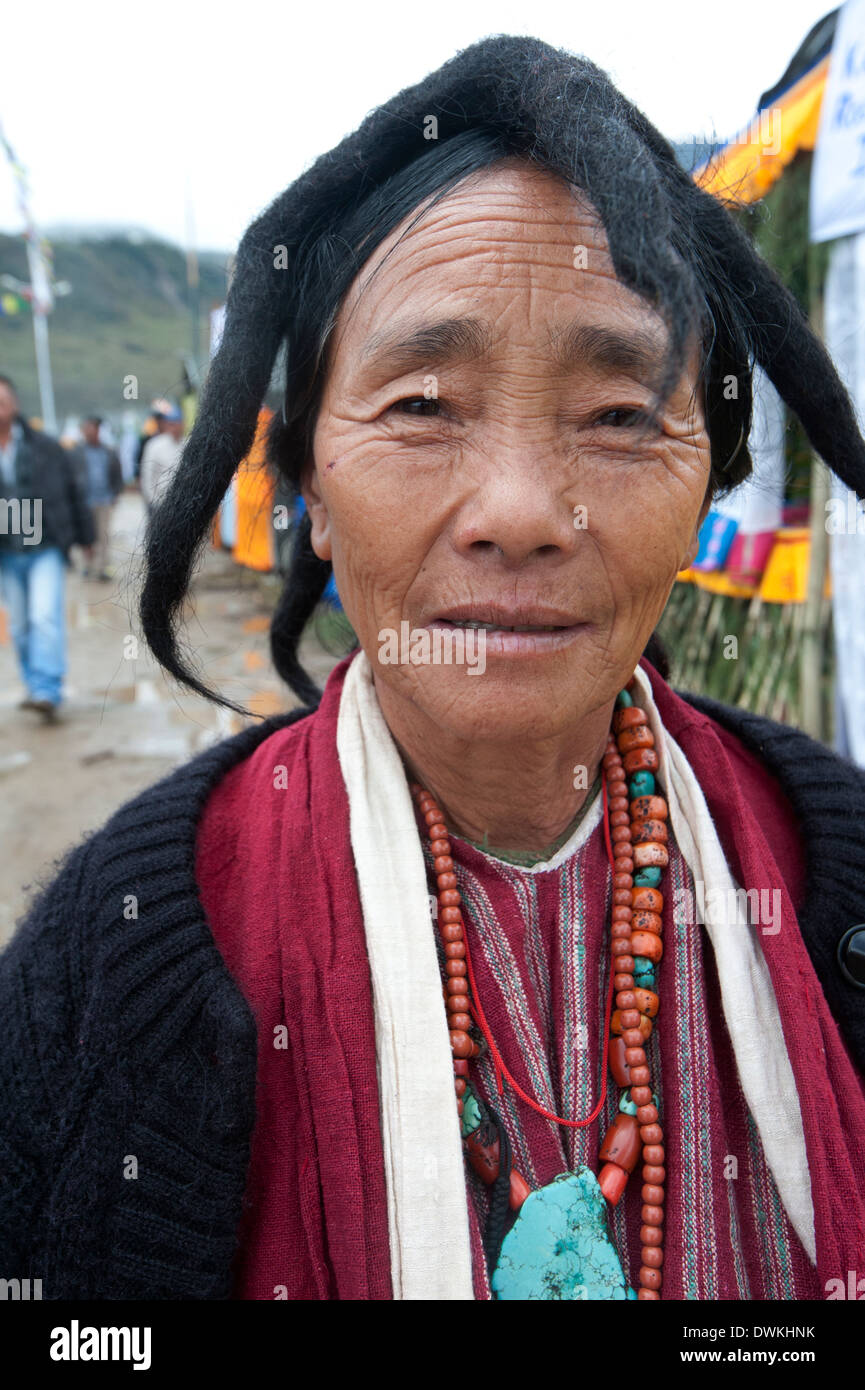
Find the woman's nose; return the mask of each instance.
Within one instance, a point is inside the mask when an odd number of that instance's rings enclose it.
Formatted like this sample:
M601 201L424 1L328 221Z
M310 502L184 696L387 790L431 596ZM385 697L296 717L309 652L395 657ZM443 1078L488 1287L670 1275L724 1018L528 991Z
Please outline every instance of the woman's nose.
M524 457L518 462L499 461L498 467L486 470L458 515L454 536L454 544L463 553L499 552L507 564L520 565L533 555L565 555L572 552L576 544L579 529L586 529L586 506L576 508L568 498L572 491L551 475L550 470Z

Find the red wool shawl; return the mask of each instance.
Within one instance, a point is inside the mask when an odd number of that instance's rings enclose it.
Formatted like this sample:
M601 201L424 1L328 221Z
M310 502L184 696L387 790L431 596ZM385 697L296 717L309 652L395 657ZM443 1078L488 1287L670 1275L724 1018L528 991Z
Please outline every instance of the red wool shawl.
M390 1299L392 1295L386 1188L380 1124L372 992L361 908L350 842L348 800L337 753L336 728L342 684L353 653L333 669L317 714L270 736L215 789L200 823L196 870L202 901L221 953L256 1015L259 1034L256 1124L238 1258L239 1290L257 1283L246 1257L245 1238L262 1195L278 1218L257 1231L255 1261L266 1262L268 1287L284 1287L289 1298ZM812 1184L818 1277L822 1287L859 1269L865 1257L865 1089L834 1022L799 931L793 904L801 884L802 867L793 860L789 809L769 779L731 736L676 695L645 661L662 724L683 750L706 799L735 880L746 888L781 893L781 930L761 937L798 1093ZM271 788L283 788L281 815L274 816ZM288 1028L287 1053L273 1046L281 1026Z

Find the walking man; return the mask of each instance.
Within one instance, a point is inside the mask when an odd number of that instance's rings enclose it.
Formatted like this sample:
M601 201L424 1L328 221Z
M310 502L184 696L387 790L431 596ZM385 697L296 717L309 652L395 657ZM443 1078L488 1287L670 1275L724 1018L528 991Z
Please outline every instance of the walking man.
M108 564L110 520L114 504L123 487L123 475L120 460L115 451L106 447L100 440L101 417L89 416L83 422L81 428L83 439L82 452L86 468L87 501L93 515L95 539L92 563L85 568L84 577L105 581L110 579Z
M180 461L184 445L184 425L182 411L176 406L171 405L163 415L161 432L152 437L142 451L140 477L141 492L150 516L167 489L170 480Z
M0 374L0 578L3 598L8 610L10 630L27 692L19 707L38 711L46 722L55 722L62 697L62 686L66 668L65 573L73 543L89 549L94 539L94 527L74 458L48 436L31 428L21 416L16 389L9 378Z

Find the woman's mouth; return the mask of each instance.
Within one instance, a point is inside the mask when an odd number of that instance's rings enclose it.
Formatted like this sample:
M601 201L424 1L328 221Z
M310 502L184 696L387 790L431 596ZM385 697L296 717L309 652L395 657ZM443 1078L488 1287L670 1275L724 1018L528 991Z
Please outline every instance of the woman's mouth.
M547 615L507 615L485 618L454 616L440 616L426 624L430 629L461 630L482 634L470 639L478 645L482 643L487 656L529 657L550 654L568 646L578 634L588 627L588 623L568 621L554 621Z

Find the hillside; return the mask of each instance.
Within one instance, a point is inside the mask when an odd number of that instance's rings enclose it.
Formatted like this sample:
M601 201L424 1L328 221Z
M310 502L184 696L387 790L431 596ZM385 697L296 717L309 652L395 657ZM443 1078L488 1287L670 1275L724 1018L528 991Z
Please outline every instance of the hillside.
M48 322L58 420L90 411L113 417L135 404L123 398L124 377L137 375L141 410L156 396L178 396L185 358L192 350L192 328L187 301L185 256L180 249L137 228L57 227L52 234L55 281L69 281L73 292L57 300ZM11 376L18 386L26 415L40 413L30 311L12 317L0 316L0 372ZM199 252L199 362L204 367L208 353L210 308L225 300L227 253ZM23 239L0 232L0 273L28 280ZM689 171L712 154L714 146L696 139L674 145L680 163Z
M53 241L55 279L69 281L73 292L57 300L49 319L51 354L58 419L90 411L110 415L136 404L123 398L123 380L128 374L138 377L139 402L144 408L155 395L176 395L182 379L183 357L191 352L192 329L187 302L185 255L179 248L158 240L119 232L88 237L80 234ZM25 414L39 414L31 316L28 311L13 317L0 316L0 372L9 375L18 385ZM200 354L206 362L211 306L225 299L227 257L210 251L199 256ZM0 233L0 272L28 280L24 243L21 238Z

